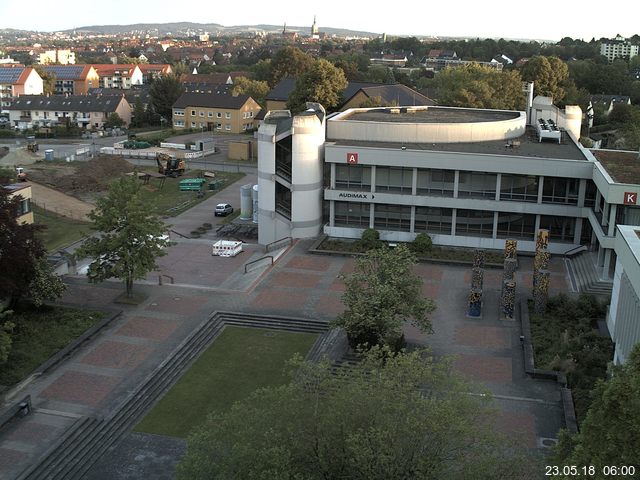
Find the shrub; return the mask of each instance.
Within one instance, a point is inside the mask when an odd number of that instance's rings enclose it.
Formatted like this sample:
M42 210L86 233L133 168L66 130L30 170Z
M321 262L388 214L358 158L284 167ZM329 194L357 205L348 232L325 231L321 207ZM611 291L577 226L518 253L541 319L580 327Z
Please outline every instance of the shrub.
M359 244L366 250L370 250L382 247L383 243L380 239L380 235L378 231L370 228L363 231Z
M419 233L416 237L411 244L410 247L413 252L417 254L425 254L429 252L432 248L432 239L428 234L424 233Z

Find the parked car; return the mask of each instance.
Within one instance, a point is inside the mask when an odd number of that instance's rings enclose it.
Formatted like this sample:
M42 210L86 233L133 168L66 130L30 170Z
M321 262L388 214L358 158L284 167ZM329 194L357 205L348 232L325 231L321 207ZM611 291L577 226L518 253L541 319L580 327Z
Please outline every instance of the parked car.
M215 216L226 216L232 213L233 213L233 208L230 204L226 204L222 203L216 206L215 211Z

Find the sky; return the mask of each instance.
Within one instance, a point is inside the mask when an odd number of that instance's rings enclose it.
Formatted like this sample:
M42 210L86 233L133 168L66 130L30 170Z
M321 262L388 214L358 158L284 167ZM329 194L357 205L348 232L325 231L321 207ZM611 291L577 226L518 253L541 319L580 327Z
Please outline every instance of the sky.
M604 12L602 0L523 1L505 0L431 0L386 2L382 0L372 1L326 0L311 2L286 0L282 1L246 0L239 2L217 2L210 0L109 0L105 2L88 2L84 0L66 0L62 3L49 0L33 0L24 3L13 0L0 0L0 28L12 28L45 31L65 30L92 25L175 22L218 23L226 26L260 24L310 26L315 14L320 31L325 27L343 28L392 35L454 36L558 40L566 36L588 40L592 38L614 37L617 33L627 37L639 32L637 0L621 0L615 3L615 13Z

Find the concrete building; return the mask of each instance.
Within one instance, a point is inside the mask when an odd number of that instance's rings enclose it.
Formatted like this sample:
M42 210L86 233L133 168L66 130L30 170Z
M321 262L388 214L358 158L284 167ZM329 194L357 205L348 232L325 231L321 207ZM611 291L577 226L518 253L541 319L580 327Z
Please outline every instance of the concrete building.
M105 96L70 95L66 96L22 96L12 102L9 108L9 121L13 127L21 130L34 128L34 126L47 127L69 124L88 129L101 129L110 114L117 113L127 126L131 121L131 107L124 96Z
M38 59L37 63L45 65L48 64L71 65L76 64L76 57L75 52L68 49L59 49L57 50L48 50L43 52L38 55Z
M14 66L16 67L0 67L0 111L6 111L11 104L12 100L22 95L38 95L43 93L43 80L33 68Z
M19 206L17 214L17 222L20 224L34 224L34 216L31 207L32 192L31 185L27 183L18 183L16 184L11 184L0 187L9 192L9 200L19 197Z
M619 225L615 241L615 251L617 256L611 301L607 318L607 324L611 337L615 344L614 363L619 364L625 362L634 346L640 341L640 226Z
M367 227L379 230L382 239L393 241L411 241L418 233L427 232L436 244L475 248L502 249L506 238L517 238L519 251L534 252L536 230L543 228L551 230L550 252L558 255L580 247L590 250L598 276L606 281L612 277L616 259L614 248L617 224L640 224L640 170L637 159L633 162L616 152L587 150L578 143L582 110L574 105L560 111L545 96L533 100L529 117L523 112L443 107L400 107L346 110L326 119L326 140L317 147L319 123L315 128L311 145L305 148L299 144L305 137L295 126L297 118L271 112L258 134L260 197L265 214L260 217L260 231L276 233L258 237L261 244L278 236L301 236L293 193L316 191L315 177L299 185L293 173L297 167L317 171L319 161L323 170L324 190L313 200L322 203L322 232L333 237L357 239ZM296 153L309 150L323 152L313 158ZM315 213L317 205L306 196L304 205L312 204ZM308 112L303 115L307 122L314 116ZM305 233L311 234L316 230L309 228Z
M45 71L52 74L55 78L55 94L61 94L80 95L88 93L90 89L97 88L100 83L100 78L96 70L90 65L48 65L43 67Z
M143 84L143 74L138 65L130 64L95 64L93 65L100 78L100 82L99 86L103 88L115 88L128 89L135 85L139 85Z
M638 55L639 50L639 46L631 43L624 38L618 35L615 39L611 39L603 41L600 46L600 54L607 57L610 63L614 61L617 58L621 58L630 59Z
M197 93L190 92L182 95L173 106L173 113L172 117L174 128L179 129L189 128L196 129L203 129L207 131L218 131L237 134L254 129L255 119L261 108L252 98L246 95L236 95Z

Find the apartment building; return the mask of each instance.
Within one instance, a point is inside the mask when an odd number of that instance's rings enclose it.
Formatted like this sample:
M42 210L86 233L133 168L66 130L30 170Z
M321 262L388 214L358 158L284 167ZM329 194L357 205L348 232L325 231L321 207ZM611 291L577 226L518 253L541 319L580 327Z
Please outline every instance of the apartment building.
M139 66L134 64L94 64L93 67L96 71L100 79L98 87L107 88L113 88L128 89L135 85L139 85L143 84L143 74Z
M174 128L179 129L187 128L230 133L241 133L253 129L255 124L255 118L262 108L250 96L244 95L235 96L223 94L191 93L182 94L173 106L173 113L172 118Z
M68 124L88 129L101 129L111 113L117 113L127 125L131 122L131 107L124 96L105 96L70 95L66 96L22 96L12 102L12 106L8 107L10 124L15 128L23 130L37 127L52 127Z
M639 46L631 43L623 37L617 35L616 38L603 41L600 46L600 54L607 57L610 63L614 61L617 58L621 58L630 59L638 55L639 51Z
M90 89L99 87L100 82L100 78L94 67L90 65L48 65L43 67L45 71L51 74L55 77L55 94L61 94L80 95L88 93Z
M43 93L43 80L33 68L13 66L14 67L0 67L0 111L6 111L11 104L12 100L22 95L37 95Z
M19 197L19 203L16 221L20 224L34 224L34 217L31 206L32 192L31 185L27 183L17 183L1 186L0 188L4 188L9 194L9 200Z
M170 64L139 64L138 67L142 73L142 82L145 84L149 84L155 79L172 73L173 70Z
M76 53L68 49L58 49L56 50L48 50L38 54L38 58L37 63L45 65L48 64L72 65L76 63Z

